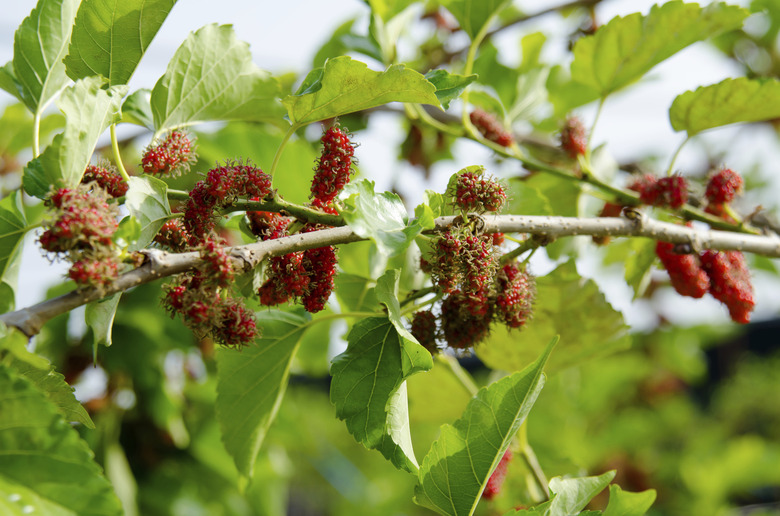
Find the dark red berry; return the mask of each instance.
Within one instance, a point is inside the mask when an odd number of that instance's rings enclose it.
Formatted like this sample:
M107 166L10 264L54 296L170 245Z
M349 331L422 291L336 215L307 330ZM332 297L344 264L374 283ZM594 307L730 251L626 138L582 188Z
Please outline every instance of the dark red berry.
M335 248L332 246L326 246L304 251L303 256L304 268L309 272L310 276L309 284L306 291L301 300L307 311L314 313L321 311L325 306L334 288L334 282L337 261Z
M118 277L118 269L119 265L117 261L111 257L104 257L100 259L82 259L73 263L68 273L68 277L81 287L93 287L101 289L107 286Z
M710 280L710 293L717 299L726 305L733 321L743 324L749 322L750 316L755 304L753 289L748 269L742 252L733 250L729 251L718 251L706 250L701 255L701 263Z
M509 462L512 460L512 454L511 450L507 449L496 468L490 476L481 497L491 501L500 492L506 476Z
M474 312L479 312L475 303L469 297L459 290L455 290L443 300L441 309L442 311L441 322L443 337L449 347L456 349L466 349L477 344L486 338L489 333L491 317L490 305L486 304L487 311L480 315L475 315Z
M707 293L710 287L710 281L705 271L702 267L698 256L693 254L676 254L674 244L665 242L657 242L656 247L656 254L669 274L672 285L680 295L696 298L701 298Z
M710 204L723 204L731 202L737 194L741 192L744 184L743 178L739 174L728 168L723 168L710 176L706 187L705 196Z
M249 227L253 234L263 240L271 240L286 236L288 227L292 219L276 213L259 211L250 211L246 213L249 223Z
M112 197L117 198L125 195L128 189L128 184L117 171L115 167L108 165L89 165L82 176L81 183L86 184L93 182L108 193Z
M411 321L411 333L425 349L434 355L439 352L436 342L436 316L430 311L418 311L413 314Z
M587 131L579 118L574 116L567 118L561 132L560 138L561 140L561 147L573 160L579 155L585 155L587 148Z
M177 218L166 221L155 236L154 241L160 245L175 252L180 252L185 250L188 246L189 236L185 228L181 219Z
M640 194L640 201L645 204L653 206L667 206L677 210L684 205L688 199L688 189L686 179L679 175L675 175L658 179L650 174L646 174L634 180L627 188L636 191Z
M244 306L242 301L231 298L227 300L220 306L218 323L213 332L213 336L217 342L229 347L238 347L250 344L258 335L254 314Z
M470 115L470 121L486 140L491 141L501 146L506 147L510 146L514 141L512 134L504 128L494 115L477 108Z
M339 126L334 125L325 132L321 139L323 147L322 152L317 164L311 186L311 197L322 205L326 205L332 202L349 181L352 172L351 168L353 163L354 147L347 134Z
M177 176L189 170L190 166L198 160L195 152L193 143L185 133L178 131L172 131L162 140L148 147L142 156L142 165L144 173L159 176Z
M497 233L492 233L492 242L494 246L498 246L502 245L505 241L505 234L501 232L495 232Z

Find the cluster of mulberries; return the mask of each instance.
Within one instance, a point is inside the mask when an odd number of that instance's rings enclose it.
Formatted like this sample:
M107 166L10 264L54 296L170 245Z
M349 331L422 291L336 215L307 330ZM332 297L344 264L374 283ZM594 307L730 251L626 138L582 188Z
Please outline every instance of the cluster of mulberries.
M480 109L476 109L470 113L470 121L485 139L504 147L510 146L514 141L512 134L499 122L495 116Z
M81 183L86 184L93 182L108 193L111 197L116 198L124 196L129 188L128 184L121 176L114 166L106 163L100 163L97 165L89 165L82 176Z
M478 213L491 212L498 213L503 207L507 200L506 190L502 184L486 174L484 167L469 167L455 175L449 187L455 206L465 213L473 212Z
M748 323L755 303L750 274L745 262L744 255L739 251L718 251L706 250L700 254L676 253L676 245L659 241L656 246L656 253L670 277L671 284L680 295L701 299L707 292L727 306L732 320L739 323Z
M333 125L325 131L321 139L322 147L322 152L315 169L315 173L311 185L311 197L315 206L325 206L330 204L337 196L349 181L351 177L354 152L354 144L350 141L348 133L343 130L337 125Z
M736 172L727 168L722 168L709 177L705 192L705 198L707 202L705 209L706 212L731 222L735 222L729 214L727 210L727 206L737 195L741 193L744 185L743 178Z
M659 178L651 174L645 174L635 178L629 185L628 189L638 192L642 203L653 206L665 207L669 207L673 209L680 209L688 200L688 184L684 177L677 175Z
M245 306L242 299L230 296L228 290L234 279L234 272L232 263L223 246L212 239L207 239L200 248L201 262L196 270L179 276L173 283L165 286L163 304L172 315L179 314L186 325L198 336L209 336L219 343L231 347L238 347L250 344L258 335L254 314Z
M216 221L216 210L234 203L239 197L248 198L263 198L271 192L271 178L260 169L249 164L242 164L228 164L211 169L204 180L197 182L191 191L184 207L184 226L189 235L189 244L193 247L204 242L215 227Z
M164 248L174 252L183 252L189 248L190 237L181 218L176 218L166 221L155 236L153 241Z
M146 149L142 157L142 166L144 173L157 176L175 177L188 171L197 160L197 155L192 141L187 134L179 131L173 131L161 140L155 142Z
M573 116L566 119L560 135L560 143L561 147L572 159L576 159L578 155L583 155L586 153L588 141L587 132L582 122L578 117Z
M53 218L44 224L44 230L38 241L44 250L65 258L72 263L68 276L80 286L89 287L104 288L118 276L119 264L112 237L118 228L116 207L107 202L109 194L94 182L80 184L74 188L63 188L54 192L47 201L53 209Z

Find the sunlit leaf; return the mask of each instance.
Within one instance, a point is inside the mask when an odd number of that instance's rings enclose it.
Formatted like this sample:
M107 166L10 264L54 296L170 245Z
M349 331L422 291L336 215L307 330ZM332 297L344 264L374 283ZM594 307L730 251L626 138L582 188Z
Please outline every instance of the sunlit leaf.
M440 437L431 447L424 459L419 472L419 483L415 490L415 502L444 515L457 516L471 516L478 503L487 481L530 411L545 382L544 367L557 339L553 339L536 361L523 370L506 377L480 390L468 405L461 418L452 425L444 425L441 429Z
M288 112L288 118L293 125L301 125L342 115L374 107L394 101L428 104L439 106L439 101L436 96L436 87L425 79L423 75L402 65L394 65L383 72L377 72L369 69L366 64L343 56L328 59L323 68L312 71L304 81L304 86L294 95L288 96L282 101Z
M146 247L152 240L164 223L170 217L171 212L167 196L167 184L162 180L149 176L129 177L129 186L126 196L126 206L131 215L138 221L141 227L141 231L137 241L131 245L131 250L137 250Z
M145 89L139 89L128 96L125 100L122 106L122 122L126 123L130 123L141 126L153 131L154 129L154 121L150 103L151 95L151 90Z
M643 516L656 500L656 491L651 489L640 492L629 492L623 491L617 484L611 484L610 489L609 502L607 507L604 512L604 516Z
M603 97L639 79L653 67L691 44L740 27L748 14L748 10L718 2L701 8L698 4L674 1L653 6L647 15L636 13L623 17L615 17L593 34L579 39L574 48L574 60L571 66L572 81L596 92Z
M251 345L240 350L220 349L217 355L217 392L216 411L222 434L222 440L228 452L233 458L240 473L248 478L252 476L254 463L263 440L279 408L287 386L290 365L310 318L304 311L295 312L265 311L257 313L258 327L262 328L262 337L258 339L256 345Z
M468 76L459 75L450 73L442 69L432 70L425 74L425 78L436 87L435 94L444 109L450 108L448 104L460 96L467 86L477 79L477 75L473 74Z
M61 416L54 405L26 379L5 365L0 364L0 412L3 422L0 426L0 453L4 459L0 463L0 476L6 484L10 482L21 485L60 509L60 514L66 514L70 511L81 516L117 516L122 513L121 505L109 483L102 474L98 465L94 462L92 452L76 431Z
M577 514L586 507L588 503L608 485L614 477L616 472L614 470L595 477L567 478L556 477L550 480L549 487L552 494L551 498L550 514L562 516L573 514Z
M103 0L101 1L82 1L75 20L68 53L64 60L68 76L74 80L95 75L99 75L108 79L110 85L127 84L149 45L177 0Z
M114 86L104 90L105 80L99 77L92 77L80 80L64 91L58 100L58 105L67 118L64 132L57 135L52 143L39 158L29 163L25 170L24 187L28 194L41 198L48 194L51 187L73 186L79 182L89 162L99 137L111 124L119 121L121 102L127 91L127 86Z
M511 371L521 369L535 359L552 336L561 335L561 343L557 352L551 359L548 370L552 372L628 347L631 341L622 314L609 304L594 282L580 277L573 262L567 262L545 276L536 279L537 293L533 311L533 318L520 329L510 331L501 325L495 325L489 339L474 350L479 358L491 368Z
M189 35L173 56L164 75L159 80L152 91L151 104L155 126L158 135L168 130L212 120L281 121L283 111L277 99L280 89L279 82L267 72L261 70L253 63L248 44L238 40L231 26L210 24Z
M76 12L79 4L79 0L39 0L37 6L23 22L15 33L14 44L13 74L18 85L21 98L33 113L40 113L44 107L68 81L62 61L67 49Z
M0 313L12 310L14 306L14 294L18 269L20 262L22 245L27 223L22 204L22 197L20 192L15 192L0 200L0 284L5 285L9 292L0 301Z
M476 37L497 13L509 3L508 0L441 0L441 2L455 17L458 21L461 27L473 41Z
M780 117L780 81L773 79L752 79L741 77L734 79L728 79L713 85L700 87L693 91L686 92L675 98L669 112L670 121L675 131L685 131L691 136L705 130L734 123L770 120Z

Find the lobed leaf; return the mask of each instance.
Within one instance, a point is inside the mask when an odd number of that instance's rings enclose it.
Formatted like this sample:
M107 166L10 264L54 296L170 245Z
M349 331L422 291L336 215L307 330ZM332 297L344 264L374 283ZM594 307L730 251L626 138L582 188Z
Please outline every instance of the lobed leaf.
M75 398L73 389L65 380L63 375L55 371L51 363L42 356L29 352L26 348L28 338L14 329L8 329L6 335L0 339L0 362L28 380L56 406L59 413L69 422L75 422L83 424L89 428L94 429L95 425L81 403Z
M68 54L64 60L68 76L74 80L96 75L106 78L110 85L127 84L149 45L177 0L104 0L82 2L78 10L72 32Z
M522 371L512 374L480 390L469 403L461 418L452 425L442 425L440 436L423 460L419 473L419 482L415 490L415 502L444 515L459 516L470 516L476 508L487 481L530 411L545 382L543 370L549 356L558 339L554 338L535 362Z
M496 325L489 340L475 348L475 352L480 359L491 368L510 371L522 369L542 351L542 344L556 335L561 335L561 347L550 363L548 371L557 371L599 356L606 355L630 346L630 338L622 314L609 304L594 282L580 277L573 262L571 261L560 266L546 276L537 278L537 292L532 319L518 332Z
M41 198L47 195L52 187L74 186L78 184L89 162L99 137L109 125L120 120L121 101L127 91L127 86L114 86L104 89L105 79L98 77L91 77L78 81L63 92L58 101L58 105L66 118L66 125L63 133L57 135L50 146L37 158L27 164L23 180L25 190L28 194Z
M752 79L741 77L734 79L728 79L713 85L700 87L693 91L686 92L676 97L669 111L670 122L675 131L686 131L690 137L705 130L734 123L770 120L780 117L780 81L773 79Z
M267 72L261 70L253 63L248 44L238 40L231 25L209 24L190 35L178 49L169 63L166 72L156 83L151 96L151 106L157 135L176 128L213 120L276 121L282 117L282 110L277 100L280 89L279 82Z
M346 421L347 428L357 441L369 448L378 450L398 468L413 472L417 472L418 466L412 447L409 425L406 379L418 372L431 369L433 365L431 355L403 328L398 310L398 302L392 291L398 279L398 270L390 271L378 280L377 299L395 309L390 317L372 317L358 321L352 328L347 337L348 345L346 351L334 358L331 369L332 380L330 398L336 409L336 416Z
M598 94L602 98L615 91L636 81L656 65L692 44L730 30L738 29L748 14L747 10L720 2L701 7L697 4L674 1L652 7L647 15L636 13L623 17L615 17L594 34L578 40L574 48L574 60L571 66L572 81Z
M473 41L497 13L509 3L508 0L441 0L441 2L455 17L459 21L460 26Z
M34 114L39 114L48 103L68 81L62 60L70 40L73 23L79 4L79 0L39 0L38 4L19 27L14 36L14 51L13 66L10 77L11 81L16 83L20 98ZM5 81L10 79L7 73Z
M286 389L291 363L310 320L310 315L302 310L294 312L283 312L276 310L257 313L257 322L263 333L256 344L239 350L223 348L217 352L217 392L216 411L225 447L233 459L239 472L246 477L252 477L254 464L263 440L277 413Z
M294 126L298 126L374 107L395 101L428 104L439 106L439 101L436 95L436 87L421 74L402 65L393 65L383 72L371 71L365 63L353 60L346 56L327 59L323 68L316 69L309 73L296 94L287 96L282 102L287 110L289 120Z
M423 229L422 225L417 222L407 225L407 213L405 205L398 195L390 192L374 193L375 182L367 180L363 180L356 183L351 183L346 186L340 197L344 202L346 208L340 213L349 226L359 235L373 240L381 252L389 256L397 256L404 252L417 235L421 233Z
M93 459L93 454L87 445L79 436L76 430L66 423L53 404L26 379L5 365L0 363L0 413L2 420L0 427L0 453L4 459L0 463L0 478L3 484L18 484L27 488L26 495L33 491L38 498L58 507L60 514L74 513L83 516L114 516L122 513L121 505L112 488Z
M425 78L436 87L435 94L444 109L448 109L450 102L459 97L466 87L477 79L477 75L473 74L466 76L450 73L445 70L440 69L432 70L425 74Z
M18 191L0 200L0 288L6 289L5 295L0 296L0 314L15 309L15 293L16 279L21 259L21 252L27 224L22 203L22 195Z
M128 182L129 187L125 197L125 205L130 213L141 226L140 234L137 241L130 244L130 252L142 249L152 242L154 237L165 222L171 215L171 211L167 196L167 184L163 181L154 177L146 175L142 177L130 177Z

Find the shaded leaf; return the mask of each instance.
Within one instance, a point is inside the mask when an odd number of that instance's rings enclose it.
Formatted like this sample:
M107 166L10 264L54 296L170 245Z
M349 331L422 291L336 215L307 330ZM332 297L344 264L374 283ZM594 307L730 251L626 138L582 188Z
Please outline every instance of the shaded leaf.
M656 500L656 491L651 489L640 492L629 492L623 491L617 484L609 485L610 489L609 502L607 507L604 512L604 516L643 516Z
M79 0L39 0L37 6L19 27L14 36L14 48L13 73L21 98L33 113L40 113L45 105L51 100L68 81L62 59L66 52Z
M444 109L449 108L450 102L458 98L468 85L477 79L477 74L467 76L452 74L442 69L432 70L425 74L425 78L436 87L435 94Z
M238 40L231 26L210 24L189 35L173 56L165 73L156 84L152 92L151 104L157 136L175 128L213 120L280 121L283 111L277 100L280 89L279 82L267 72L261 70L253 63L248 44Z
M177 0L103 0L82 2L75 20L68 53L64 60L68 76L75 80L96 75L105 77L110 85L127 84L146 50Z
M336 276L335 283L336 286L335 291L338 298L345 311L374 311L380 308L379 302L376 295L374 287L376 282L372 279L357 275L348 273L340 273Z
M685 131L691 136L705 130L734 123L770 120L780 117L780 81L773 79L752 79L742 77L734 79L727 79L717 84L700 87L693 91L689 91L677 96L673 102L669 112L670 121L675 131Z
M552 494L550 509L551 516L566 516L579 513L587 504L609 484L614 477L616 472L613 470L596 477L566 478L556 477L550 480L549 487Z
M137 220L141 227L140 234L137 241L130 246L130 251L140 250L148 245L171 214L167 196L167 184L162 180L149 176L130 177L128 182L129 187L125 197L126 201L125 205L132 216Z
M511 191L505 212L520 215L553 215L554 213L549 200L539 189L528 185L523 182L510 182Z
M388 21L400 13L412 4L416 0L366 0L371 8L372 13L378 16L384 21Z
M615 17L591 36L580 38L574 48L574 60L571 66L572 81L588 88L603 97L639 79L653 67L691 44L711 37L723 32L739 28L748 13L746 9L721 3L714 3L702 8L698 4L674 1L653 6L647 15L636 13L623 17Z
M15 97L18 101L23 102L21 87L15 76L12 60L0 68L0 88Z
M112 331L113 323L117 308L121 297L121 293L117 293L110 297L102 300L92 302L87 305L85 311L85 320L88 327L92 329L94 342L93 347L93 351L96 355L96 348L100 345L111 346L112 342Z
M475 349L477 356L491 368L510 371L522 369L541 352L543 344L556 335L560 335L562 343L558 352L551 360L548 370L552 372L628 347L631 341L622 315L609 304L594 282L580 277L574 263L570 261L560 266L546 276L537 278L537 292L532 319L519 330L510 331L503 326L495 325L489 339Z
M428 370L433 366L430 354L415 341L409 339L387 317L371 317L357 322L347 336L348 346L346 351L334 358L331 369L332 378L330 397L336 408L336 416L344 420L350 433L367 448L377 449L397 467L412 472L416 471L418 466L412 449L408 421L408 407L405 380L417 372Z
M151 94L151 90L147 89L139 89L128 96L125 100L122 106L122 117L121 122L130 123L144 127L152 131L154 130L154 120L150 104Z
M309 73L298 93L288 96L282 101L287 110L289 122L297 126L370 108L395 101L420 103L440 106L435 93L436 87L425 79L423 75L402 65L393 65L383 72L377 72L369 69L366 64L344 56L327 59L323 68L314 70Z
M441 0L441 2L455 17L458 21L461 27L472 40L482 31L485 25L489 23L493 16L497 14L505 5L509 3L508 0Z
M78 422L94 430L95 426L82 404L75 398L73 389L65 380L63 375L55 371L51 363L41 356L30 352L26 349L28 338L15 329L8 329L6 335L0 339L0 363L7 366L28 380L54 404L61 415L69 422Z
M58 100L58 105L67 118L64 133L58 134L38 159L31 161L25 169L24 187L28 194L41 198L48 194L51 187L73 186L78 184L91 157L98 139L108 126L119 121L121 101L127 90L127 86L114 86L104 90L105 83L103 78L91 77L79 81L64 91Z
M310 320L310 315L302 310L294 312L266 311L257 313L258 327L262 327L262 337L258 339L256 344L238 350L223 348L217 352L217 392L216 411L222 434L222 440L228 452L233 458L240 473L248 478L252 476L254 463L265 435L279 408L288 382L290 365L297 349L301 338Z
M423 460L419 473L419 482L415 490L415 502L444 515L459 516L470 516L475 510L487 481L530 411L544 384L545 377L542 371L553 348L558 341L554 338L535 362L522 371L503 378L478 392L468 405L461 418L452 425L442 425L440 436Z
M15 373L5 365L0 364L0 411L3 423L0 427L0 449L3 459L0 463L0 477L23 486L36 493L39 497L63 508L81 516L112 516L122 514L121 505L109 483L102 474L98 465L94 462L92 452L74 429L66 423L53 404L26 379Z
M422 225L415 223L407 226L407 213L405 205L398 195L390 192L374 193L375 182L367 180L348 184L344 189L340 197L345 203L345 208L341 214L349 226L360 236L372 239L377 245L380 251L390 256L397 256L404 252L413 239L423 230Z
M21 256L21 251L27 224L23 209L21 192L17 191L0 200L0 283L6 291L0 299L0 314L15 309L14 294Z

